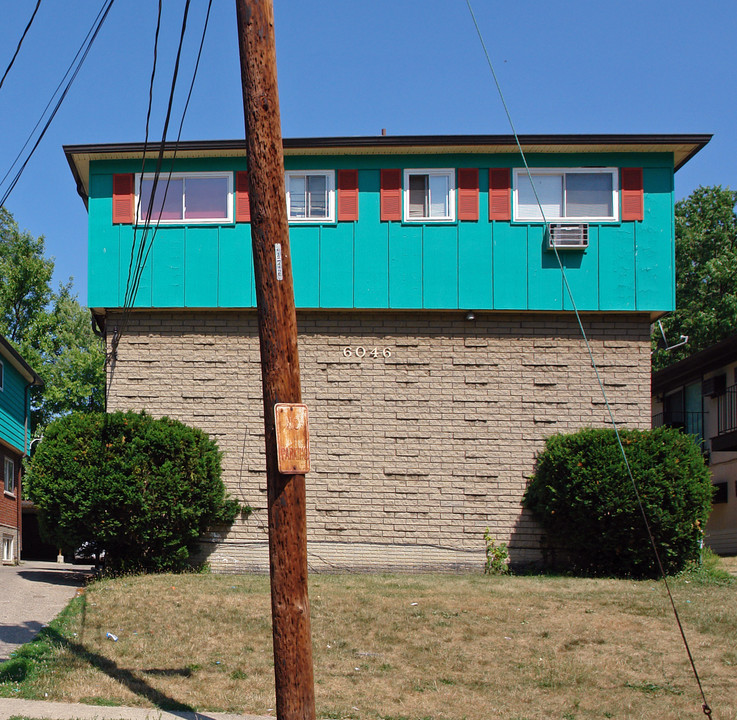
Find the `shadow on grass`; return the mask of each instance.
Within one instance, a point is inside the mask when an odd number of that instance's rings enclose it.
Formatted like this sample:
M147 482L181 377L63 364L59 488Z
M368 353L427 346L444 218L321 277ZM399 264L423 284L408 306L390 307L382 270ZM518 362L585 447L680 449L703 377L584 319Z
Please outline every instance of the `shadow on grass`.
M86 649L82 643L74 641L65 636L52 626L42 628L33 641L20 647L8 661L0 665L0 683L9 682L20 683L32 676L36 665L48 659L50 647L56 647L66 649L79 659L125 686L135 694L149 701L157 708L171 712L194 712L194 707L178 701L153 687L142 677L130 670L119 666L114 660ZM141 671L147 675L160 676L191 676L191 668L171 669L160 669L153 668ZM82 631L85 625L86 605L83 598L81 611L82 615ZM207 720L207 715L198 712L196 716Z

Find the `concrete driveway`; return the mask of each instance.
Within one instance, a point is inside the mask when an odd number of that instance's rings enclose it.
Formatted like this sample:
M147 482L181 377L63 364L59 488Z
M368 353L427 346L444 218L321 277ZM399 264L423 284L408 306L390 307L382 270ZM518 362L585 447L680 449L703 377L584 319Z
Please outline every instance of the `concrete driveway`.
M92 575L92 567L50 562L29 562L14 566L0 566L0 662L7 660L11 652L17 647L29 641L65 607L69 600L75 596L77 589L84 586L86 578Z

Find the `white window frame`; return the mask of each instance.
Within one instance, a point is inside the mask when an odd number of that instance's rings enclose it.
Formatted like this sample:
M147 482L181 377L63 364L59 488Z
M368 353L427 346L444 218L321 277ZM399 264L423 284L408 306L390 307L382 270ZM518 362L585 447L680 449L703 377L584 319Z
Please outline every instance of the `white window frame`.
M409 168L404 170L403 195L403 212L404 222L411 223L443 223L454 222L456 218L456 172L454 168ZM425 175L439 177L446 177L448 181L448 214L444 216L436 216L410 217L410 177L414 175Z
M562 176L572 174L609 174L612 178L612 216L566 216L546 217L545 220L550 222L579 223L609 223L620 222L620 208L619 169L614 167L588 167L566 168L535 168L530 168L530 173L533 177L542 175L553 176ZM515 168L513 174L513 218L516 223L543 223L543 218L539 216L531 218L520 217L519 198L519 186L520 178L528 179L527 170L523 168ZM565 214L565 198L563 204ZM565 183L563 186L565 195Z
M291 170L285 172L285 185L288 222L296 224L318 224L335 223L335 170L310 170ZM327 215L324 217L293 217L291 211L290 180L293 177L306 177L309 176L322 176L326 178L327 205Z
M2 535L2 562L7 563L13 562L15 560L14 553L14 537L10 535Z
M15 496L16 485L15 478L15 463L11 458L5 457L3 458L4 478L4 492L6 495ZM7 472L10 468L10 474Z
M233 173L225 171L215 172L174 172L170 175L166 172L160 173L157 186L157 190L166 186L168 180L183 180L185 189L187 178L223 178L227 180L227 197L226 208L227 216L223 218L185 218L186 189L184 190L182 200L182 219L162 219L158 221L153 213L149 224L169 225L232 224L233 220L234 190ZM154 180L155 173L135 173L135 203L137 223L143 225L146 221L146 215L148 208L141 203L139 208L141 180Z

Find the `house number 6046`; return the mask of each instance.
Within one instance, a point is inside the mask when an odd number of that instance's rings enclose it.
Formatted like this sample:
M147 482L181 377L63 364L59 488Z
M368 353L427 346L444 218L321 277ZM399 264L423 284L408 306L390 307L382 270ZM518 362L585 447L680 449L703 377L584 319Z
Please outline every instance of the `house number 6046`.
M375 347L371 349L368 349L362 346L358 346L354 348L348 347L344 347L342 353L344 357L348 358L354 356L361 359L367 356L374 358L382 357L387 358L391 357L391 352L389 348L380 349Z

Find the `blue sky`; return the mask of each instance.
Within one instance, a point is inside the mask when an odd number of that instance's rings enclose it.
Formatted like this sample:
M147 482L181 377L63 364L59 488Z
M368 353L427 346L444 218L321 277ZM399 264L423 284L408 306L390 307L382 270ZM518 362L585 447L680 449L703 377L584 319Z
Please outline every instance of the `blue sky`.
M517 0L513 2L471 0L518 133L714 133L713 141L676 175L676 199L683 198L700 185L737 186L737 4L731 0L670 0L624 0L614 3L591 0ZM277 52L283 134L286 138L341 135L408 134L506 133L510 132L465 0L324 0L315 4L296 0L275 0ZM86 303L86 215L61 148L64 144L143 141L157 6L156 0L117 0L62 108L6 204L22 228L46 237L47 253L55 257L59 282L73 275L75 292ZM4 176L50 98L102 4L102 0L45 0L0 94L0 177ZM226 139L244 137L234 0L214 0L203 58L183 130L183 139ZM151 136L160 139L184 0L165 0ZM4 71L35 5L35 0L5 1L0 29L0 71ZM206 0L193 0L172 126L177 128L191 75L207 4Z

